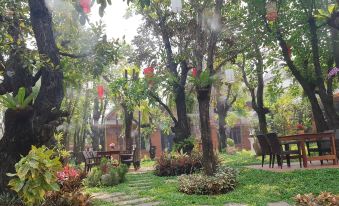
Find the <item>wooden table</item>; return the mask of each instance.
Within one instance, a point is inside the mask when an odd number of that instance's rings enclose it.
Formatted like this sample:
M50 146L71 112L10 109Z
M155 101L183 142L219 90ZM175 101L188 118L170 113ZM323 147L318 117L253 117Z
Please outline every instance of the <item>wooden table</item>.
M317 160L333 160L333 165L337 165L336 147L335 144L335 133L333 132L326 132L322 133L317 133L301 134L286 136L282 136L278 138L283 142L295 141L300 143L301 151L302 153L303 165L306 169L308 166L308 161ZM306 152L306 147L305 143L308 141L322 141L324 140L329 140L331 145L330 147L331 153L327 155L309 157Z
M97 157L102 158L102 157L111 158L115 155L119 156L118 157L118 161L120 162L120 152L122 151L118 150L113 150L109 151L97 151Z

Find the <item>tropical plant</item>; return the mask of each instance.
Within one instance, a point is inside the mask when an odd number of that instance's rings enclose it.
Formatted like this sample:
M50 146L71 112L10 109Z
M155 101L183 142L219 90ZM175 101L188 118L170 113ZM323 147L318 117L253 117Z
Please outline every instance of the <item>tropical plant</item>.
M29 105L36 97L38 93L36 90L33 90L26 98L26 90L24 87L20 87L18 91L17 95L13 96L8 93L7 93L4 95L0 96L0 103L4 105L6 108L16 110L20 109L24 109L29 106Z
M59 157L54 157L54 151L49 149L45 146L38 148L33 145L31 150L27 156L21 158L21 160L15 165L15 169L16 173L7 175L15 178L10 180L9 185L14 191L16 191L26 204L30 206L34 206L39 204L43 202L45 195L48 191L58 191L60 188L57 182L57 178L56 174L61 168L61 162L59 161Z

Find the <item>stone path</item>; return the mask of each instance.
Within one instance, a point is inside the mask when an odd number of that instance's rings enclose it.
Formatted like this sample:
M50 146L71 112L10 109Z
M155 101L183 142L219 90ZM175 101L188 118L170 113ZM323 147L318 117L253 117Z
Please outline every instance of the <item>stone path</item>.
M95 199L107 202L112 202L112 206L153 206L158 205L161 203L157 201L155 201L151 198L147 197L142 197L138 196L138 193L143 190L148 189L152 187L148 179L135 175L131 175L129 179L128 184L129 188L133 191L133 194L126 194L125 192L105 193L96 193L92 194L94 199Z

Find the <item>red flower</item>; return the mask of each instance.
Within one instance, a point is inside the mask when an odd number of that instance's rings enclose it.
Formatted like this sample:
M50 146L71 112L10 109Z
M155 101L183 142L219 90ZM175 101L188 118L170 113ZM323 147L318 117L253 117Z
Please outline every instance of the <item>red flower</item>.
M267 20L273 22L277 19L278 15L279 14L275 11L270 11L272 12L267 13L266 18Z

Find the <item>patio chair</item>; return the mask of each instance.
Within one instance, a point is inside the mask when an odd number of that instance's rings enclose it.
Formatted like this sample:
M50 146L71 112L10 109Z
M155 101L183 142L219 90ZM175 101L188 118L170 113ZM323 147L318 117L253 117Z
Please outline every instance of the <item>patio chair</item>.
M259 134L255 137L257 137L261 150L262 156L262 168L264 164L264 162L266 155L269 155L269 167L271 167L272 159L272 154L269 143L265 135L261 134Z
M140 162L141 161L137 160L136 154L136 150L135 147L133 147L132 152L122 152L122 154L120 154L120 159L121 163L126 164L129 168L132 163L133 165L135 170L138 170L140 167Z
M283 164L283 160L286 159L287 161L288 166L290 166L290 159L299 159L300 169L302 166L302 157L299 143L297 142L289 142L281 143L276 133L269 133L266 135L269 143L273 157L272 164L272 168L274 167L275 159L276 156L277 158L278 165L282 168ZM292 144L297 144L298 148L297 150L290 150L290 145ZM285 145L285 150L283 150L283 145Z
M93 151L83 151L82 153L84 157L85 161L85 172L89 172L93 166L99 165L99 161L100 161Z

